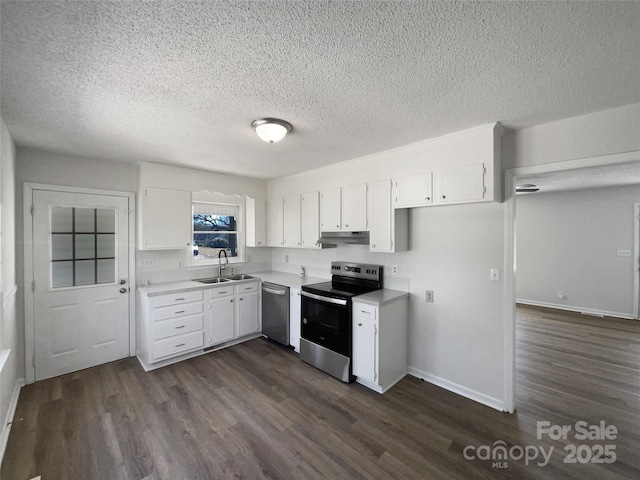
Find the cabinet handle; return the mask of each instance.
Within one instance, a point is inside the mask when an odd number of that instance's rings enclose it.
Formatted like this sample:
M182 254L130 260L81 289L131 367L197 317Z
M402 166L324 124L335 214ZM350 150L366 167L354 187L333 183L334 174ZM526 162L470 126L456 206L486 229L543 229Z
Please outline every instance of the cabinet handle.
M175 301L180 301L185 300L184 296L183 298L177 298L173 300Z
M425 197L425 200L429 201L430 199L430 197Z
M176 326L175 329L180 329L185 328L185 325L180 325L182 326Z
M233 303L234 300L232 299L231 298L230 303Z
M348 228L350 226L348 224L344 224L346 225L344 226Z
M446 197L446 195L442 195L442 197L440 198L445 199Z
M336 228L340 228L340 225L336 225Z
M362 323L360 322L359 321L358 326L362 326Z
M182 344L175 345L175 347L179 347L187 345L184 343L180 343Z
M175 314L179 314L184 313L186 312L183 310L181 311L176 311Z
M244 300L242 299L244 298L239 298L240 301Z
M372 248L376 248L376 245L374 244L373 243Z
M225 294L229 292L226 291L220 291L219 294Z

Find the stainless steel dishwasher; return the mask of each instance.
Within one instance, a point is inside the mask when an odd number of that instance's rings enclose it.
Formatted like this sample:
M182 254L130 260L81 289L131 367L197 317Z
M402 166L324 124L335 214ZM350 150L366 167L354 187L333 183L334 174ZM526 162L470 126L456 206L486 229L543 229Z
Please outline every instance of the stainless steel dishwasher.
M289 287L271 283L262 282L262 332L266 337L279 343L285 346L289 346L290 331L289 328L289 314L290 310L289 303Z

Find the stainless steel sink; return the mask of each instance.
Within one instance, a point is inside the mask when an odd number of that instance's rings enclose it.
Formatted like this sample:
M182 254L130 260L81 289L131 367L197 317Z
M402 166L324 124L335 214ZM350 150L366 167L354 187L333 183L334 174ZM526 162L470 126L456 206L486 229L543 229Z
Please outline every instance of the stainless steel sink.
M214 277L212 278L196 279L197 282L205 284L215 284L220 283L227 282L231 281L227 278Z
M232 275L228 277L226 277L224 278L234 281L232 280L238 281L236 280L254 279L255 277L249 275L243 274L238 274L236 275Z

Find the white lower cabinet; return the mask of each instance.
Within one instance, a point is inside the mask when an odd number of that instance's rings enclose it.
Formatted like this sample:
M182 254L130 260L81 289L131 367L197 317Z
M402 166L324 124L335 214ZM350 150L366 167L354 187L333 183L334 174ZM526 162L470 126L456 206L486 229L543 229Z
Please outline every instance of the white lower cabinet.
M234 284L227 283L213 287L204 285L201 289L185 292L149 295L142 289L138 289L137 350L138 359L146 371L154 369L204 353L204 348L229 346L259 336L261 332L261 307L260 282L256 280Z
M148 296L140 292L138 296L137 341L137 355L145 370L155 369L154 364L164 362L174 357L187 355L204 347L205 329L203 290L180 293L172 293L155 296Z
M300 353L301 319L301 305L300 288L290 287L290 319L289 324L290 336L289 343L294 348L295 352Z
M260 311L260 300L259 293L255 292L253 293L246 294L238 293L237 299L236 336L241 337L251 334L261 332Z
M353 299L353 339L352 370L357 382L380 393L384 393L407 374L407 302L408 295L402 294L395 299L381 303L366 303Z
M209 314L207 346L214 346L253 334L258 334L261 330L261 318L259 282L250 282L232 286L226 285L209 288Z
M207 342L207 346L216 345L234 339L236 335L235 330L235 297L232 292L230 295L220 297L210 300L209 323L209 335Z

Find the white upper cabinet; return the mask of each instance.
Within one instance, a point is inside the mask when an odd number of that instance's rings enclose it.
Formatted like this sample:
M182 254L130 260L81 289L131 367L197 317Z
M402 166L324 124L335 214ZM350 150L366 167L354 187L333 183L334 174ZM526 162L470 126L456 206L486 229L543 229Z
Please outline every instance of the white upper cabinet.
M287 247L299 247L301 242L301 234L300 230L301 226L301 198L298 194L293 196L289 196L284 198L283 210L284 214L283 222L284 228L284 239L283 244Z
M391 180L384 180L375 182L369 184L367 205L369 209L370 252L386 252L391 253L399 251L406 251L408 242L408 212L405 210L394 210L392 207L392 184Z
M434 191L435 203L441 204L450 203L462 203L482 200L485 194L484 179L486 169L483 164L476 164L467 166L438 171L434 172Z
M336 188L322 191L320 195L320 215L321 221L320 223L321 231L338 231L342 229L341 206L341 188Z
M272 246L279 247L283 246L284 240L284 223L283 198L276 198L267 201L267 245Z
M403 177L396 179L395 184L395 208L403 208L421 206L431 204L433 200L432 189L432 172L422 174Z
M367 216L367 184L360 184L347 187L333 189L322 191L320 201L321 231L359 231L368 229Z
M353 231L368 230L367 213L367 184L360 184L342 188L342 230Z
M262 247L266 246L266 201L262 199L247 198L246 203L246 245L249 247Z
M139 248L142 250L185 249L191 244L192 230L192 219L191 192L178 190L147 187L141 192L140 199L141 203L140 228L140 243Z
M319 227L320 221L319 217L320 213L319 204L319 192L316 191L302 195L301 198L301 211L300 242L302 247L307 248L319 248L318 242L320 235L320 231Z

